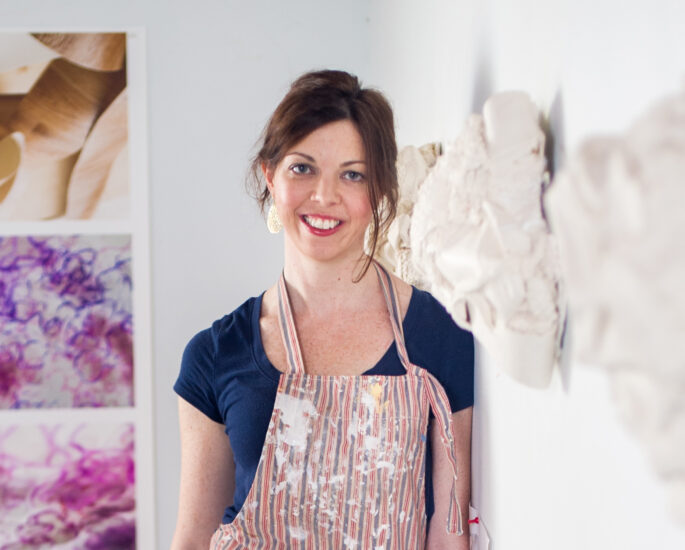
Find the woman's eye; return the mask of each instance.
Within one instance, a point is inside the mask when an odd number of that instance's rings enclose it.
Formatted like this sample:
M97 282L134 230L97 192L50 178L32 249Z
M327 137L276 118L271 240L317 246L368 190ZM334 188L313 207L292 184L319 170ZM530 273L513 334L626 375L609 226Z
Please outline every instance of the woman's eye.
M290 169L293 173L299 175L303 175L311 173L311 169L309 165L302 163L298 163L291 166Z
M362 173L355 171L346 171L344 174L345 179L355 182L360 182L364 181L365 177Z

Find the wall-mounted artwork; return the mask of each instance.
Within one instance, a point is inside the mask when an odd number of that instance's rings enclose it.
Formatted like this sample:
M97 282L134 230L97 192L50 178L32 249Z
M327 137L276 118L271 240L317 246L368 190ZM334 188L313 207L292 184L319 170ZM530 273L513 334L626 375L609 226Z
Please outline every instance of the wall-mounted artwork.
M482 115L472 115L456 140L437 161L418 190L410 227L412 260L422 279L430 283L429 289L444 305L459 325L472 331L499 368L524 384L535 387L546 387L558 358L565 311L556 243L547 224L541 207L546 168L545 137L539 126L539 112L528 96L520 91L494 94L485 104Z
M95 407L133 405L133 334L131 256L130 237L118 235L78 236L28 236L0 237L0 408Z
M0 30L0 550L32 549L125 550L155 548L153 452L148 197L146 148L145 37L141 29L107 32L46 32L33 28L36 32Z
M564 273L568 289L573 357L584 364L603 366L609 375L614 399L622 418L643 445L654 468L666 484L675 516L685 526L685 248L681 240L685 234L685 94L685 89L654 106L623 135L587 138L553 183L545 197L554 231L559 235Z
M55 548L61 550L134 550L136 533L135 506L134 428L132 424L93 423L77 425L0 425L0 544L0 548L7 550Z
M423 279L421 273L413 264L411 254L411 240L410 233L412 214L418 195L419 190L430 170L435 164L441 149L440 144L430 143L420 147L408 146L400 149L396 163L399 191L396 216L390 225L387 231L380 235L377 245L376 257L384 266L406 282L422 289L428 289L429 283ZM367 251L371 251L367 242Z
M17 33L0 32L0 183L0 220L91 219L123 219L129 216L128 106L126 63L126 35L121 33Z

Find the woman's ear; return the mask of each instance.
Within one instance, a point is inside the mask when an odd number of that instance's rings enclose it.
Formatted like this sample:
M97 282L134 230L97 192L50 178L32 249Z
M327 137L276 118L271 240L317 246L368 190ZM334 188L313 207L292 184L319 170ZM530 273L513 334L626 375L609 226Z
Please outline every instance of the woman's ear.
M273 184L274 170L268 166L266 162L261 162L261 169L263 176L268 188L270 193L273 194Z

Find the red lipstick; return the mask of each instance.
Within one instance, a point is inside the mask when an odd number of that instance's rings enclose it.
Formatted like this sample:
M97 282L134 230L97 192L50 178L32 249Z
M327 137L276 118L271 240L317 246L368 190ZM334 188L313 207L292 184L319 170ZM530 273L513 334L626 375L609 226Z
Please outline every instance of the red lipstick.
M343 222L335 218L328 216L321 215L311 216L301 215L300 218L302 222L309 231L313 234L317 236L329 236L333 234L338 231L343 224ZM306 217L313 217L324 220L334 220L339 222L336 226L326 229L315 227L307 222Z

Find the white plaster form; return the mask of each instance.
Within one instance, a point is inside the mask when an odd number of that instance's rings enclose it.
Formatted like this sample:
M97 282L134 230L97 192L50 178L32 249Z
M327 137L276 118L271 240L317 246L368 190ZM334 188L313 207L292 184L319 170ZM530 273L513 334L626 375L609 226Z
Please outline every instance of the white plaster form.
M413 146L407 146L399 152L396 164L399 188L399 193L396 216L385 234L380 237L377 245L376 258L385 266L405 281L420 288L427 288L427 282L421 279L420 272L412 265L410 232L411 220L413 210L419 189L437 159L439 152L439 146L435 144L428 144L418 148Z
M559 235L562 260L568 292L574 358L584 363L602 365L610 375L615 401L621 416L644 446L654 468L666 483L675 515L685 525L685 247L682 242L685 230L685 89L655 106L624 135L586 139L544 197L554 231Z
M548 385L557 358L564 310L557 249L542 213L541 196L545 174L544 135L538 125L539 113L526 94L519 92L507 92L494 95L485 103L483 116L473 114L456 140L428 174L418 191L410 226L411 258L420 278L428 283L429 290L439 299L459 325L472 331L498 366L517 380L534 388Z

